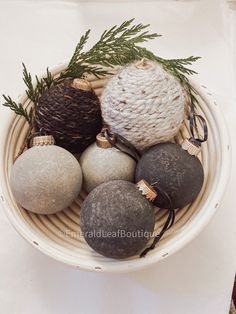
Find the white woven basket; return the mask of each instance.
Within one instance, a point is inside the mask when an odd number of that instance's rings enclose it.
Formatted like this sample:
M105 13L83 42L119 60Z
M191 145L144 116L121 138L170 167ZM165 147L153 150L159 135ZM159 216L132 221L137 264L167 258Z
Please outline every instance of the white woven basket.
M175 224L165 235L154 250L149 252L145 258L134 257L124 260L115 260L106 258L93 251L79 234L80 230L80 207L86 195L83 191L76 201L68 208L62 212L50 216L36 215L25 210L16 203L9 187L9 174L11 166L25 138L28 128L24 118L12 114L12 119L8 129L2 131L3 140L0 149L1 154L0 167L1 192L0 199L9 219L18 232L28 241L39 250L55 259L78 268L94 271L109 272L121 272L132 271L146 267L171 255L192 240L208 223L217 209L227 181L230 167L230 144L222 114L218 106L204 87L193 81L192 84L199 93L199 103L198 112L204 116L208 124L209 132L209 141L202 145L202 150L199 157L202 162L205 174L205 180L204 185L197 199L190 205L177 211ZM93 77L89 77L95 92L100 96L107 79L99 80ZM160 230L165 221L167 212L163 210L157 210L155 232ZM188 121L175 138L176 143L189 135ZM53 74L57 74L64 69L65 64L52 69ZM26 107L31 105L25 94L20 100Z

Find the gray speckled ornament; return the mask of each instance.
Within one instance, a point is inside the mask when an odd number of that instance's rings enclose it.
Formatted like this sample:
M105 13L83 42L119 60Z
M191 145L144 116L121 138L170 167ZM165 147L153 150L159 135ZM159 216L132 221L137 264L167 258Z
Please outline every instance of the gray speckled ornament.
M126 258L134 255L140 252L146 245L154 230L155 219L154 208L152 204L144 197L135 184L121 180L115 180L104 183L95 188L88 196L83 203L81 210L81 228L84 234L85 239L92 248L99 253L107 257L116 258Z
M156 186L158 193L158 186L171 197L174 208L181 208L192 202L196 198L200 191L203 184L204 178L203 168L198 158L192 155L186 150L185 150L178 144L168 142L156 145L147 150L142 156L137 165L135 175L135 181L137 182L142 179L146 180L149 184ZM170 204L164 196L163 198L160 192L154 201L155 205L162 208L169 208ZM190 150L193 149L193 145L189 147L190 143L186 149ZM196 152L200 151L196 146ZM184 148L187 142L184 142Z
M23 207L28 210L38 214L52 214L64 209L72 203L78 195L80 191L82 183L82 174L80 166L78 162L74 156L63 148L53 145L53 138L50 136L34 137L34 146L22 154L16 161L12 167L10 178L10 183L13 194L17 202Z
M99 185L105 182L113 180L119 180L134 181L134 173L136 162L130 157L116 148L111 145L100 133L97 137L97 141L86 149L81 156L80 160L80 164L82 169L84 181L84 187L87 192L89 192Z

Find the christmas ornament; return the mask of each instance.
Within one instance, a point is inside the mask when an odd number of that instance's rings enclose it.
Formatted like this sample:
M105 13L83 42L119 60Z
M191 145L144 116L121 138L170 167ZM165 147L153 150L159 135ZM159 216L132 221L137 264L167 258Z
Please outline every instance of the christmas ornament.
M115 181L106 182L96 187L88 196L83 203L80 216L81 220L81 229L88 244L97 252L105 256L113 258L126 258L134 255L140 252L146 245L154 230L155 218L153 205L148 200L152 201L156 197L156 193L153 188L144 187L142 182L137 185L123 180L113 180Z
M67 80L53 86L44 92L40 98L36 107L35 116L35 127L36 131L41 131L47 134L53 135L56 141L57 145L66 149L73 153L80 153L88 146L95 141L96 136L102 128L102 121L99 100L92 89L90 83L85 80L79 79Z
M181 208L192 202L196 198L200 191L203 184L204 178L203 168L199 159L195 156L199 151L199 146L190 140L185 140L182 146L181 145L169 142L157 144L146 151L138 162L135 173L135 181L137 182L142 179L146 180L151 185L166 192L170 197L174 208ZM169 203L160 194L154 201L155 205L161 208L169 208Z
M208 140L208 128L205 119L200 115L195 113L195 107L192 105L189 116L189 126L191 137L190 139L185 139L181 145L169 142L157 144L146 151L138 162L135 173L135 178L136 182L142 179L146 180L151 186L155 187L162 192L154 201L155 205L161 208L180 208L192 202L198 195L202 187L204 180L204 175L203 168L200 161L196 156L199 152L201 148L201 144Z
M33 147L24 152L16 161L12 167L10 177L10 185L14 196L16 200L21 206L30 211L39 214L52 214L64 209L72 203L78 195L80 191L82 183L82 174L80 166L78 162L74 156L63 148L54 145L54 140L52 136L41 136L33 138Z
M182 93L177 82L163 70L161 66L175 77L187 91L190 98L193 102L198 103L196 90L190 85L189 76L196 72L191 69L191 65L200 58L192 56L187 58L173 59L166 59L154 54L138 44L158 37L158 33L150 33L146 26L141 23L135 25L132 18L103 32L99 39L89 50L85 50L85 45L90 38L90 30L86 31L81 37L67 66L55 76L48 68L44 76L36 76L36 82L33 82L33 76L23 63L23 80L25 84L25 94L33 106L27 109L8 95L3 95L4 101L3 105L22 117L29 123L30 131L36 126L36 130L42 129L45 133L52 134L56 138L57 144L75 153L79 152L95 141L95 137L101 128L100 109L95 105L98 101L95 95L85 99L85 95L91 94L75 91L70 88L72 80L76 77L84 77L89 74L93 74L97 78L111 74L111 69L118 65L124 66L138 59L146 57L158 62L160 66L154 63L154 69L149 71L151 76L143 74L149 70L145 68L150 61L141 62L138 66L139 73L137 77L127 75L128 89L122 87L122 94L127 95L130 90L135 90L131 97L133 107L118 107L118 111L110 105L110 100L109 96L113 83L108 84L108 92L104 93L104 105L104 117L107 110L108 123L110 119L109 112L120 117L122 109L127 117L122 121L121 130L131 131L131 136L126 138L137 137L137 142L147 141L148 146L155 144L157 139L153 140L147 140L151 134L147 130L148 138L143 131L153 128L156 134L158 128L158 136L162 137L165 132L173 127L173 135L180 120L172 125L163 123L169 119L158 120L160 125L155 127L156 123L148 117L152 115L152 111L158 116L166 117L162 105L160 111L155 111L155 106L150 106L152 96L156 104L155 96L170 111L168 96L164 94L177 84L173 91L176 96L172 109L178 111L178 101L183 100ZM133 119L128 119L131 113L138 110L143 114L144 123L135 125L134 121L139 121L141 114ZM151 93L151 88L160 85L160 94ZM145 105L140 106L143 102L144 97L148 106L145 113ZM120 89L116 85L114 101L116 101L116 91L120 93ZM134 65L127 69L133 69L129 74L134 74ZM102 81L96 86L100 89L104 82ZM36 107L36 118L34 124L34 107ZM155 75L155 67L160 70L156 71L161 75ZM162 78L166 78L166 82L161 85ZM123 70L122 78L128 70ZM148 80L154 84L146 84L146 80ZM136 99L138 106L134 108ZM136 131L132 134L131 127ZM118 75L113 79L118 81ZM93 105L88 105L93 99ZM130 78L134 80L130 85ZM181 95L178 99L178 90ZM20 153L24 150L23 145ZM138 99L141 92L142 97ZM174 111L174 116L178 117ZM133 87L137 86L136 91ZM160 139L166 140L166 137Z
M104 131L97 135L96 139L96 143L89 146L82 154L80 160L80 164L82 169L84 181L84 187L87 192L89 192L102 183L113 180L118 180L134 181L134 173L136 162L129 156L112 145L105 136ZM115 135L112 135L112 140L116 143L116 139Z
M185 117L186 95L179 81L172 75L163 69L161 65L155 62L145 59L126 67L110 79L103 93L101 102L102 114L105 123L109 126L110 130L123 136L137 148L141 151L157 143L170 140L177 133Z

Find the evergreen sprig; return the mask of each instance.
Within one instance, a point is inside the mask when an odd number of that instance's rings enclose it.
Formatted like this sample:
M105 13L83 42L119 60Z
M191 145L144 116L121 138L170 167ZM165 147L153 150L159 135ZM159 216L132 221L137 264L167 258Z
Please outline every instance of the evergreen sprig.
M44 90L50 88L51 85L53 84L54 80L52 75L48 68L47 68L46 72L46 76L41 79L40 80L36 74L35 79L36 83L35 86L33 85L32 78L31 74L28 72L26 67L24 63L23 64L23 80L27 88L26 93L29 99L35 104L37 104L38 99L41 94L42 94Z
M35 103L37 100L37 94L32 82L32 78L30 73L28 72L24 63L22 63L23 67L23 80L27 88L26 93L29 99L33 101Z
M98 41L90 50L83 52L83 50L89 38L90 30L87 31L81 38L70 61L67 69L60 76L59 80L67 78L80 77L86 74L92 74L98 77L106 75L110 72L103 68L107 67L111 68L115 66L127 64L127 63L144 56L137 44L153 39L161 35L155 33L151 34L146 30L150 25L139 24L131 26L133 19L126 21L119 26L113 26L110 30L105 30Z
M7 96L3 95L3 97L5 101L3 104L3 106L9 107L12 110L18 115L20 115L24 117L30 125L31 123L32 125L33 115L33 110L34 109L30 108L29 112L25 109L21 103L18 103L18 105L15 101L14 102L10 96Z
M108 30L104 31L99 39L91 49L84 51L86 45L89 39L90 33L90 29L81 37L70 60L66 69L57 76L54 77L47 68L46 76L40 79L36 75L34 84L31 75L23 63L23 80L26 86L26 93L28 97L36 106L42 93L53 85L58 83L66 79L71 79L77 77L83 77L89 74L93 74L97 77L101 77L110 74L110 69L117 66L121 66L142 58L145 58L156 61L161 64L164 68L175 76L181 83L188 93L193 106L197 103L196 93L189 81L187 76L197 73L189 67L200 58L191 56L183 59L165 59L155 55L154 53L139 45L149 40L162 36L156 33L151 33L147 30L149 25L138 24L132 25L134 19L131 19L118 26L114 26ZM11 97L3 95L5 102L3 105L8 107L17 114L24 116L29 123L32 124L33 118L33 108L29 112L23 108L22 104L18 104L11 99Z

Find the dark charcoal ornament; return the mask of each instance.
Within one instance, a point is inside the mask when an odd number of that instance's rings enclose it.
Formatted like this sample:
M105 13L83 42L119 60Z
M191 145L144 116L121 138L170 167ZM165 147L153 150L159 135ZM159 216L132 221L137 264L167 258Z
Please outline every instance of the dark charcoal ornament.
M90 246L97 252L107 257L116 258L126 258L137 254L145 247L154 230L155 219L154 208L152 204L141 193L138 186L126 181L120 180L113 180L115 181L106 182L98 186L88 195L83 204L81 210L81 228L84 234L85 239ZM148 193L154 193L156 197L155 191Z
M81 79L76 79L72 80L67 80L52 87L48 90L40 97L35 113L35 129L45 134L53 135L57 144L73 153L80 153L88 146L95 141L97 135L100 131L102 127L102 120L99 100L92 89L89 82Z
M143 179L158 190L159 189L166 192L170 197L174 208L181 208L192 202L196 198L200 191L204 180L204 174L202 165L198 158L190 153L194 153L194 145L188 140L183 143L184 149L178 144L168 142L155 145L145 152L137 164L135 175L135 181L137 182ZM169 208L170 206L166 199L160 193L154 201L155 205L161 208ZM199 150L195 145L195 151Z

